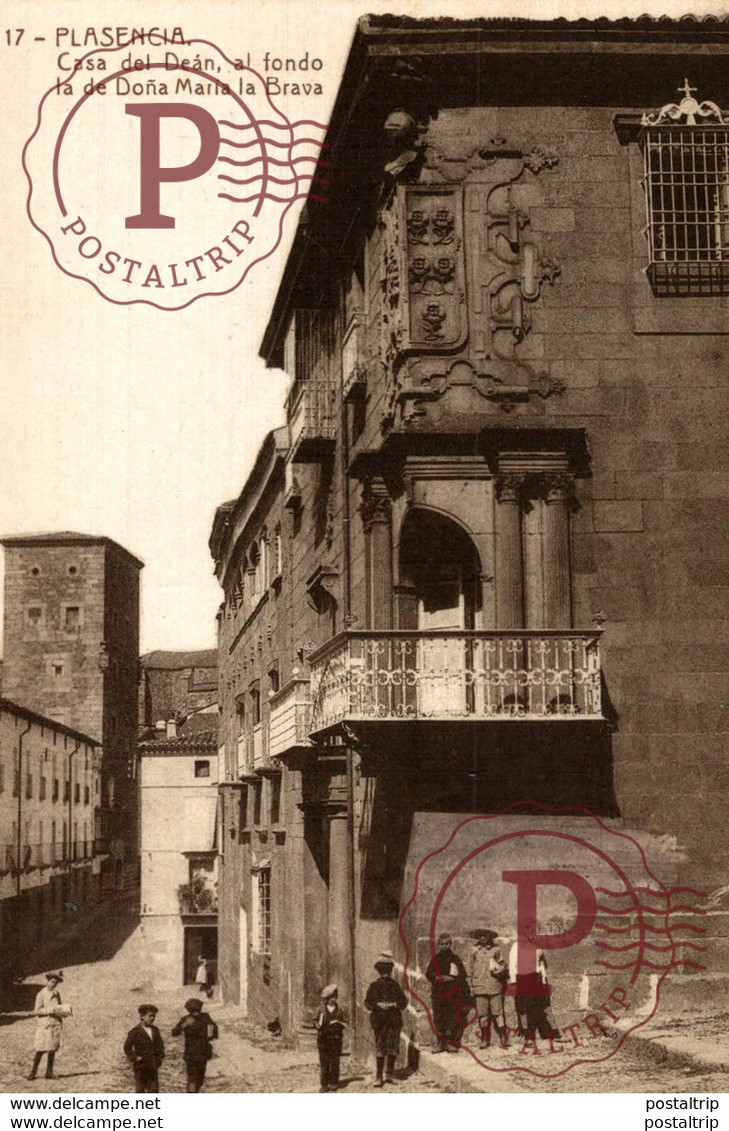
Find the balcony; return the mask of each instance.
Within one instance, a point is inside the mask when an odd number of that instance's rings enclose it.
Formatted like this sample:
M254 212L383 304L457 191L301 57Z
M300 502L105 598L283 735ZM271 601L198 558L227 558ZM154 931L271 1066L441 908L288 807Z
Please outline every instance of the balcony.
M506 631L492 632L443 630L434 632L354 631L341 634L311 656L312 711L311 734L321 733L341 723L416 720L456 721L461 720L507 721L602 720L599 631Z
M0 875L16 875L49 868L67 861L67 850L65 845L49 843L38 844L22 845L18 856L18 849L16 844L8 844L0 845ZM82 849L85 842L81 842Z
M259 771L267 765L267 757L265 747L265 737L262 725L260 723L253 727L251 745L252 756L251 760L253 771L255 772Z
M290 457L293 462L311 462L321 458L337 437L334 417L333 388L329 381L310 379L302 384L292 402L290 414Z
M237 776L241 777L246 775L250 772L250 768L248 754L248 747L245 734L241 733L237 738L236 751L236 758Z
M310 746L309 737L311 710L311 685L308 679L294 678L270 699L269 737L269 757L275 758L295 749Z
M204 877L197 875L188 883L179 885L177 889L178 902L181 915L217 915L218 905L216 887Z

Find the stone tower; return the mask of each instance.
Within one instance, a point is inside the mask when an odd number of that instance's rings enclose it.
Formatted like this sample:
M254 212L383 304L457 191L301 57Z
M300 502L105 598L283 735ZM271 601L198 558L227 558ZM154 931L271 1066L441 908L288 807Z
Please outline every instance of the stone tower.
M93 737L103 745L102 794L98 835L105 843L118 881L125 862L136 871L137 839L137 787L135 777L139 635L139 598L141 561L109 538L68 532L11 536L0 540L5 549L5 593L3 693L9 699Z

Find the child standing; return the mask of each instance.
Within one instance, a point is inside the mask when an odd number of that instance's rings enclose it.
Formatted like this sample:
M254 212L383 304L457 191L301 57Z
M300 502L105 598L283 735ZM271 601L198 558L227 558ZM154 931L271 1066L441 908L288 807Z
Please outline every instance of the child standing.
M490 1047L492 1031L495 1027L500 1044L503 1048L506 1038L506 1025L504 1011L504 985L508 977L507 964L500 949L496 946L497 932L487 929L479 929L473 933L476 941L470 957L470 986L475 999L478 1018L478 1030L481 1050Z
M195 1093L200 1091L205 1079L206 1067L213 1054L211 1041L218 1038L217 1026L208 1013L203 1011L203 1002L197 998L191 998L185 1004L186 1014L172 1030L172 1036L184 1035L185 1046L183 1056L186 1065L187 1079L186 1092Z
M62 1022L62 1013L61 998L58 986L63 980L62 971L46 973L47 985L37 993L34 1009L39 1016L34 1041L34 1060L28 1080L35 1080L43 1054L47 1053L46 1079L54 1079L54 1063L55 1055L61 1044Z
M135 1092L140 1093L155 1093L159 1092L158 1071L164 1057L164 1047L160 1032L154 1023L158 1012L157 1007L151 1004L142 1004L138 1010L140 1022L130 1030L124 1044L124 1052L133 1067L135 1078Z
M320 1092L336 1091L339 1084L340 1062L345 1024L345 1016L338 1003L338 988L335 983L325 987L321 995L321 1004L316 1014L314 1022L317 1030L317 1043L320 1065Z
M373 1086L380 1088L386 1083L394 1083L394 1067L399 1048L400 1033L402 1025L402 1010L407 1006L407 999L402 989L392 976L394 965L394 958L390 952L383 952L373 965L380 976L369 985L365 998L364 1005L370 1012L370 1019L374 1034L376 1050L376 1078ZM383 1082L383 1071L386 1062L385 1078Z

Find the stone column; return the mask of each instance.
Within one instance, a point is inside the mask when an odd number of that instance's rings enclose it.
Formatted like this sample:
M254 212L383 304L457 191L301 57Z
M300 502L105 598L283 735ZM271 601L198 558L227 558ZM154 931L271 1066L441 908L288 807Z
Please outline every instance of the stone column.
M569 524L569 512L573 496L573 481L570 475L551 475L544 477L544 537L543 541L544 561L544 624L547 629L569 629L572 624Z
M340 989L340 1001L349 1002L350 959L349 954L348 874L346 806L330 806L329 811L329 824L330 828L329 847L328 939L328 980L336 982Z
M367 565L368 629L391 629L393 622L392 609L393 587L391 513L391 500L383 480L370 480L364 486L360 509L367 546Z
M328 847L326 833L326 824L321 804L302 804L304 810L303 877L303 923L300 927L297 919L285 928L292 931L304 930L301 942L304 956L304 1010L313 1014L320 1001L321 990L327 979L328 917L328 899L326 877Z
M524 486L524 475L505 474L496 478L495 544L496 628L501 629L524 628L523 556L522 523L522 497Z

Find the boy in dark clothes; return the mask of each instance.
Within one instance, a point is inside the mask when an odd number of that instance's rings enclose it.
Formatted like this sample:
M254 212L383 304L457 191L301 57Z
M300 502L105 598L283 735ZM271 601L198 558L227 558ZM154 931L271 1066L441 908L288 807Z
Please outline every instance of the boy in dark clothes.
M205 1079L207 1061L214 1055L210 1041L218 1038L218 1029L209 1014L202 1009L203 1003L199 998L191 998L185 1004L186 1014L172 1030L172 1036L184 1035L185 1046L183 1056L186 1065L187 1077L186 1092L191 1093L199 1092Z
M465 967L461 959L452 948L452 937L447 933L441 933L437 940L437 950L430 962L425 975L431 985L432 995L433 1021L437 1037L436 1053L446 1051L458 1053L464 1029L464 1004L468 1002L470 995Z
M338 988L334 983L324 988L321 995L322 1002L315 1016L314 1022L317 1032L317 1043L320 1065L320 1092L336 1091L339 1083L340 1062L345 1024L345 1016L338 1003Z
M130 1030L124 1044L124 1052L134 1069L136 1093L155 1093L159 1092L158 1071L164 1057L164 1047L160 1032L154 1023L158 1011L156 1006L149 1004L139 1005L140 1023Z
M392 976L394 965L394 957L388 952L383 952L378 958L374 965L380 976L369 985L364 1002L365 1007L370 1011L370 1018L375 1038L376 1054L376 1072L375 1087L382 1087L384 1082L390 1083L394 1082L394 1067L399 1048L399 1041L402 1022L402 1011L407 1005L407 999L402 989ZM385 1081L383 1081L383 1070L386 1061Z

